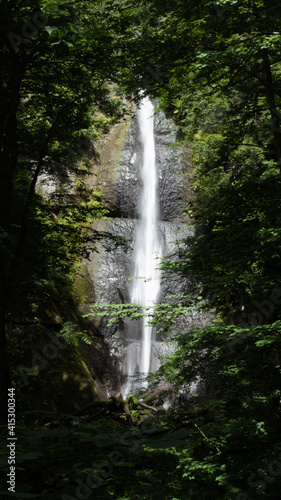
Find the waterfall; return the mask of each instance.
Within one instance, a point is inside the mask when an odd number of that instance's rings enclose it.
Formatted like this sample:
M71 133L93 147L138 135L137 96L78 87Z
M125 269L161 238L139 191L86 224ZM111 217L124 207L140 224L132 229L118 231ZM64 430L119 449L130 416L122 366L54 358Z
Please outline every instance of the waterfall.
M84 267L83 274L89 305L96 303L106 304L137 303L148 308L153 306L153 302L173 303L172 296L184 295L192 283L192 278L188 277L184 278L177 273L163 272L161 276L161 297L160 299L159 261L156 257L164 255L176 260L178 255L187 251L188 243L183 242L194 233L194 226L190 225L183 211L188 193L184 175L190 171L192 162L186 154L182 155L182 149L175 146L178 131L172 120L168 119L162 111L155 113L150 99L143 99L140 107L126 123L113 128L101 151L101 164L96 167L100 185L108 207L120 216L96 221L92 229L124 238L130 245L116 245L114 241L98 242L96 251L90 239L88 258L83 260ZM109 324L106 318L93 318L92 323L94 333L97 328L102 337L102 344L97 343L99 351L94 351L93 369L99 364L99 372L106 395L111 396L120 391L125 396L136 393L144 387L140 374L146 375L157 370L160 365L160 357L172 348L164 332L156 332L142 320L134 321L127 319L120 319L117 323ZM173 335L180 328L201 327L210 323L210 316L193 311L177 319L175 324L169 328L169 334ZM110 367L104 363L107 348L110 354Z
M138 113L138 119L142 151L141 177L142 183L140 206L140 217L136 228L135 247L133 255L134 263L134 278L132 286L130 299L131 303L147 306L152 306L157 300L160 290L160 273L157 269L157 257L161 257L161 243L157 226L159 215L157 192L157 175L154 130L153 105L148 98L143 98ZM132 378L138 372L146 376L151 370L152 353L151 352L154 328L143 319L137 322L138 333L127 349L127 380L123 393L125 397L134 388L140 388L136 386Z

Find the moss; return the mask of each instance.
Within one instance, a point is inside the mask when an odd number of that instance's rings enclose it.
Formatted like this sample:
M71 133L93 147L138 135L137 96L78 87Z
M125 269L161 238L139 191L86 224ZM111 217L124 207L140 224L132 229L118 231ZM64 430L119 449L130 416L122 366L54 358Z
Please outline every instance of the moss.
M73 290L77 299L79 305L84 304L88 301L89 301L89 295L91 295L91 289L92 289L90 277L86 266L82 264L81 265L75 276L73 287Z
M128 113L123 120L111 127L108 133L101 135L95 144L97 151L97 161L92 161L91 170L91 174L87 176L85 180L87 188L92 187L98 187L101 192L102 198L105 204L106 208L112 208L116 203L116 193L115 186L117 169L119 164L120 156L123 150L124 144L127 137L131 119L131 105L127 106Z
M18 394L18 410L27 411L31 409L70 412L98 398L95 382L83 359L77 341L70 345L57 333L58 325L52 329L39 325L30 325L21 328L21 337L22 341L21 348L10 354L13 370L12 369L13 382Z

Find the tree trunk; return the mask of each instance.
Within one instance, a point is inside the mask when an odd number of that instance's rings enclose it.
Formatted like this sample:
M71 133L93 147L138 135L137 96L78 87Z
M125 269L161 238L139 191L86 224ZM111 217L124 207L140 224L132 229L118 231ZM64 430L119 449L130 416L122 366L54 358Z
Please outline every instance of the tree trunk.
M280 170L281 170L281 135L280 120L281 116L276 107L274 86L273 82L270 62L267 48L262 50L263 66L266 78L266 94L269 105L271 116L271 125L270 127L273 132L274 136L275 146L277 159Z
M11 384L7 363L6 344L6 309L8 301L10 280L9 282L10 269L13 256L14 246L11 225L13 222L11 214L11 208L13 185L13 181L16 169L18 152L17 129L17 112L20 101L20 91L21 83L24 72L24 65L21 64L17 56L11 51L10 55L9 74L9 80L6 87L1 82L0 89L3 99L3 111L0 123L0 405L1 421L7 422L7 389Z
M37 182L43 166L43 162L48 150L49 144L55 131L61 117L66 110L70 106L63 106L57 114L50 128L42 145L41 149L39 153L37 164L29 189L26 200L21 219L20 230L18 239L14 254L14 266L18 260L23 249L25 243L28 225L28 216L29 212L35 192Z
M0 425L7 424L7 409L8 387L11 387L11 383L7 364L6 353L6 342L5 319L6 293L5 278L1 272L0 293Z

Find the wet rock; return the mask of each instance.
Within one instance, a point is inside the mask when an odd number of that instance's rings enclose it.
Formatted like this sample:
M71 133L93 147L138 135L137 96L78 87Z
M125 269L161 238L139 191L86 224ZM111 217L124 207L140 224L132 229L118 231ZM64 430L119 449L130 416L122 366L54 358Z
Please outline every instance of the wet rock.
M116 247L114 241L107 243L106 250L103 245L99 243L98 252L93 252L89 255L89 259L84 261L89 277L89 304L100 303L109 303L118 304L130 302L130 291L133 281L129 279L133 274L133 265L132 258L134 237L138 221L134 219L115 219L113 220L101 221L95 226L97 230L110 232L116 236L122 236L128 240L128 248ZM141 343L137 341L138 336L137 329L142 327L135 321L132 329L132 323L129 319L121 320L112 325L108 325L109 318L95 318L95 325L102 333L104 340L110 351L120 385L126 373L126 362L129 352L131 357L135 354L137 360L140 356ZM164 248L164 254L176 259L181 249L183 252L186 248L185 238L193 233L193 228L178 222L165 222L161 221L159 226ZM191 280L171 273L162 276L162 289L159 301L165 302L172 301L166 296L184 294L188 288ZM169 350L164 334L156 332L155 338L152 342L152 357L151 370L155 371L160 365L160 357ZM190 311L190 313L179 319L169 333L180 327L195 326L202 323L202 315L194 311ZM137 389L140 385L140 375L136 369L133 384ZM106 380L106 385L110 387L110 381Z
M156 162L158 173L158 193L160 208L160 219L166 221L179 221L186 222L188 218L182 214L186 205L185 172L186 166L183 159L182 148L175 142L179 141L177 128L171 119L167 118L163 112L157 112L154 118L154 128L156 152ZM118 212L120 217L137 218L139 215L139 203L141 188L142 188L140 172L142 161L142 149L140 139L140 133L138 121L136 112L132 117L128 135L118 164L116 179L117 200Z
M182 178L183 174L181 162L181 152L179 147L175 143L177 140L177 130L172 121L166 118L164 112L159 112L155 117L155 131L156 159L158 171L158 185L160 205L160 218L165 221L170 221L182 218L184 206L183 191L183 183Z
M114 200L115 212L118 216L113 219L100 221L94 226L96 230L108 232L127 240L127 247L117 246L113 239L99 244L97 250L89 252L89 259L84 261L88 277L88 286L89 306L95 303L105 303L118 304L130 302L132 282L129 278L134 275L133 250L139 215L142 184L140 172L142 164L142 148L137 114L134 112L115 172L115 195L110 197ZM192 235L194 230L183 213L186 201L187 191L184 177L186 166L181 149L176 143L178 139L177 127L161 112L155 115L154 124L157 169L158 173L158 189L160 209L160 221L158 225L158 232L164 251L164 255L176 260L185 254L188 244L188 237ZM98 329L111 354L112 361L120 389L126 382L127 374L131 372L126 361L135 357L134 370L131 387L137 391L142 385L141 376L137 360L140 359L141 343L140 339L141 320L132 322L128 319L120 320L112 325L108 325L109 318L97 317L93 319L94 326ZM186 293L193 282L191 277L184 278L180 274L162 273L162 287L159 302L178 303L179 298L167 297ZM161 356L171 348L164 334L156 331L152 340L151 371L159 368ZM186 328L205 324L210 319L195 311L191 311L177 320L169 333L173 333L178 328ZM113 391L113 386L108 378L105 382L108 392Z

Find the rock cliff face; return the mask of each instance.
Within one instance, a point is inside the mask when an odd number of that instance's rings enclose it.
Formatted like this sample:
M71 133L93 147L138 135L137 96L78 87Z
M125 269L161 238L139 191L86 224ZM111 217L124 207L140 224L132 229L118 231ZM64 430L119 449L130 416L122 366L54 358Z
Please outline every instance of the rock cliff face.
M186 175L191 167L191 162L186 151L184 156L181 148L175 144L178 140L178 131L172 120L166 118L164 112L160 112L155 115L154 122L154 130L156 150L156 159L158 174L158 183L160 210L160 219L163 221L173 221L190 222L187 216L183 215L187 197L188 186ZM127 137L125 141L116 172L116 181L115 188L117 195L117 203L119 216L122 218L136 218L138 215L138 202L140 197L141 185L140 177L141 155L141 151L140 132L135 111L132 117Z
M115 218L99 221L95 226L96 230L109 232L117 236L121 236L127 240L127 246L116 246L114 242L107 241L106 245L99 244L97 252L90 252L89 259L83 262L87 276L89 302L84 307L84 313L92 303L125 303L130 301L130 283L128 279L133 273L132 257L137 220L139 216L139 200L142 187L140 172L142 157L139 126L135 111L131 118L130 123L112 131L103 147L99 166L100 178L104 178L99 185L110 212ZM181 240L193 231L190 221L183 213L189 189L186 177L191 167L188 152L183 153L182 149L176 145L178 131L173 122L161 112L154 117L154 124L160 212L159 230L163 241L164 254L179 254L185 249ZM107 327L108 319L93 318L92 324L100 333L111 354L112 364L117 374L114 382L106 375L103 381L109 396L120 388L126 367L126 351L128 335L129 319ZM165 302L167 296L185 292L189 285L188 281L176 276L162 277L162 288L160 301ZM158 358L165 348L165 339L157 333L152 348L153 365L155 369L159 364ZM191 314L183 320L185 324L199 324L204 320L196 314Z
M155 117L155 130L156 158L158 169L159 203L160 203L160 220L165 221L190 222L187 216L182 215L186 204L185 179L186 173L184 169L182 149L175 144L179 140L177 128L172 121L166 118L164 112L158 112Z
M69 310L69 321L77 325L80 331L86 330L92 340L91 344L80 343L78 351L71 352L75 361L72 365L68 358L58 357L58 370L55 376L59 386L63 376L63 388L65 400L69 400L69 410L90 402L94 398L105 399L119 392L129 370L127 365L128 353L138 359L141 348L141 344L131 322L127 319L109 327L107 318L93 317L83 318L82 315L89 312L91 306L97 303L112 303L117 304L130 302L132 282L128 278L134 275L134 250L136 231L140 217L140 197L142 190L142 147L137 110L128 105L128 113L121 121L113 126L108 134L103 135L92 146L93 154L89 154L87 159L92 165L90 174L83 178L87 187L100 192L104 204L108 210L108 218L97 221L91 230L113 235L115 239L106 237L91 247L90 234L87 249L89 254L76 276L75 291L80 300L79 308L73 303ZM192 195L188 175L192 170L191 152L178 145L179 137L178 131L172 120L167 118L163 112L157 112L154 117L154 132L158 181L159 217L157 232L163 248L163 255L172 255L175 260L185 251L185 244L181 240L193 232L192 222L184 212L186 202ZM169 302L168 296L185 293L190 285L190 280L170 274L166 276L162 274L159 302ZM60 190L66 179L43 173L38 180L37 191L46 198L55 197ZM160 355L167 350L167 341L164 335L157 331L153 335L151 354L151 370L158 369ZM209 320L195 313L191 313L179 320L175 327L185 327L189 325L199 325ZM68 193L75 195L76 174L66 169ZM124 244L116 244L116 237L121 238ZM54 402L60 410L60 397ZM60 323L59 316L56 321Z

